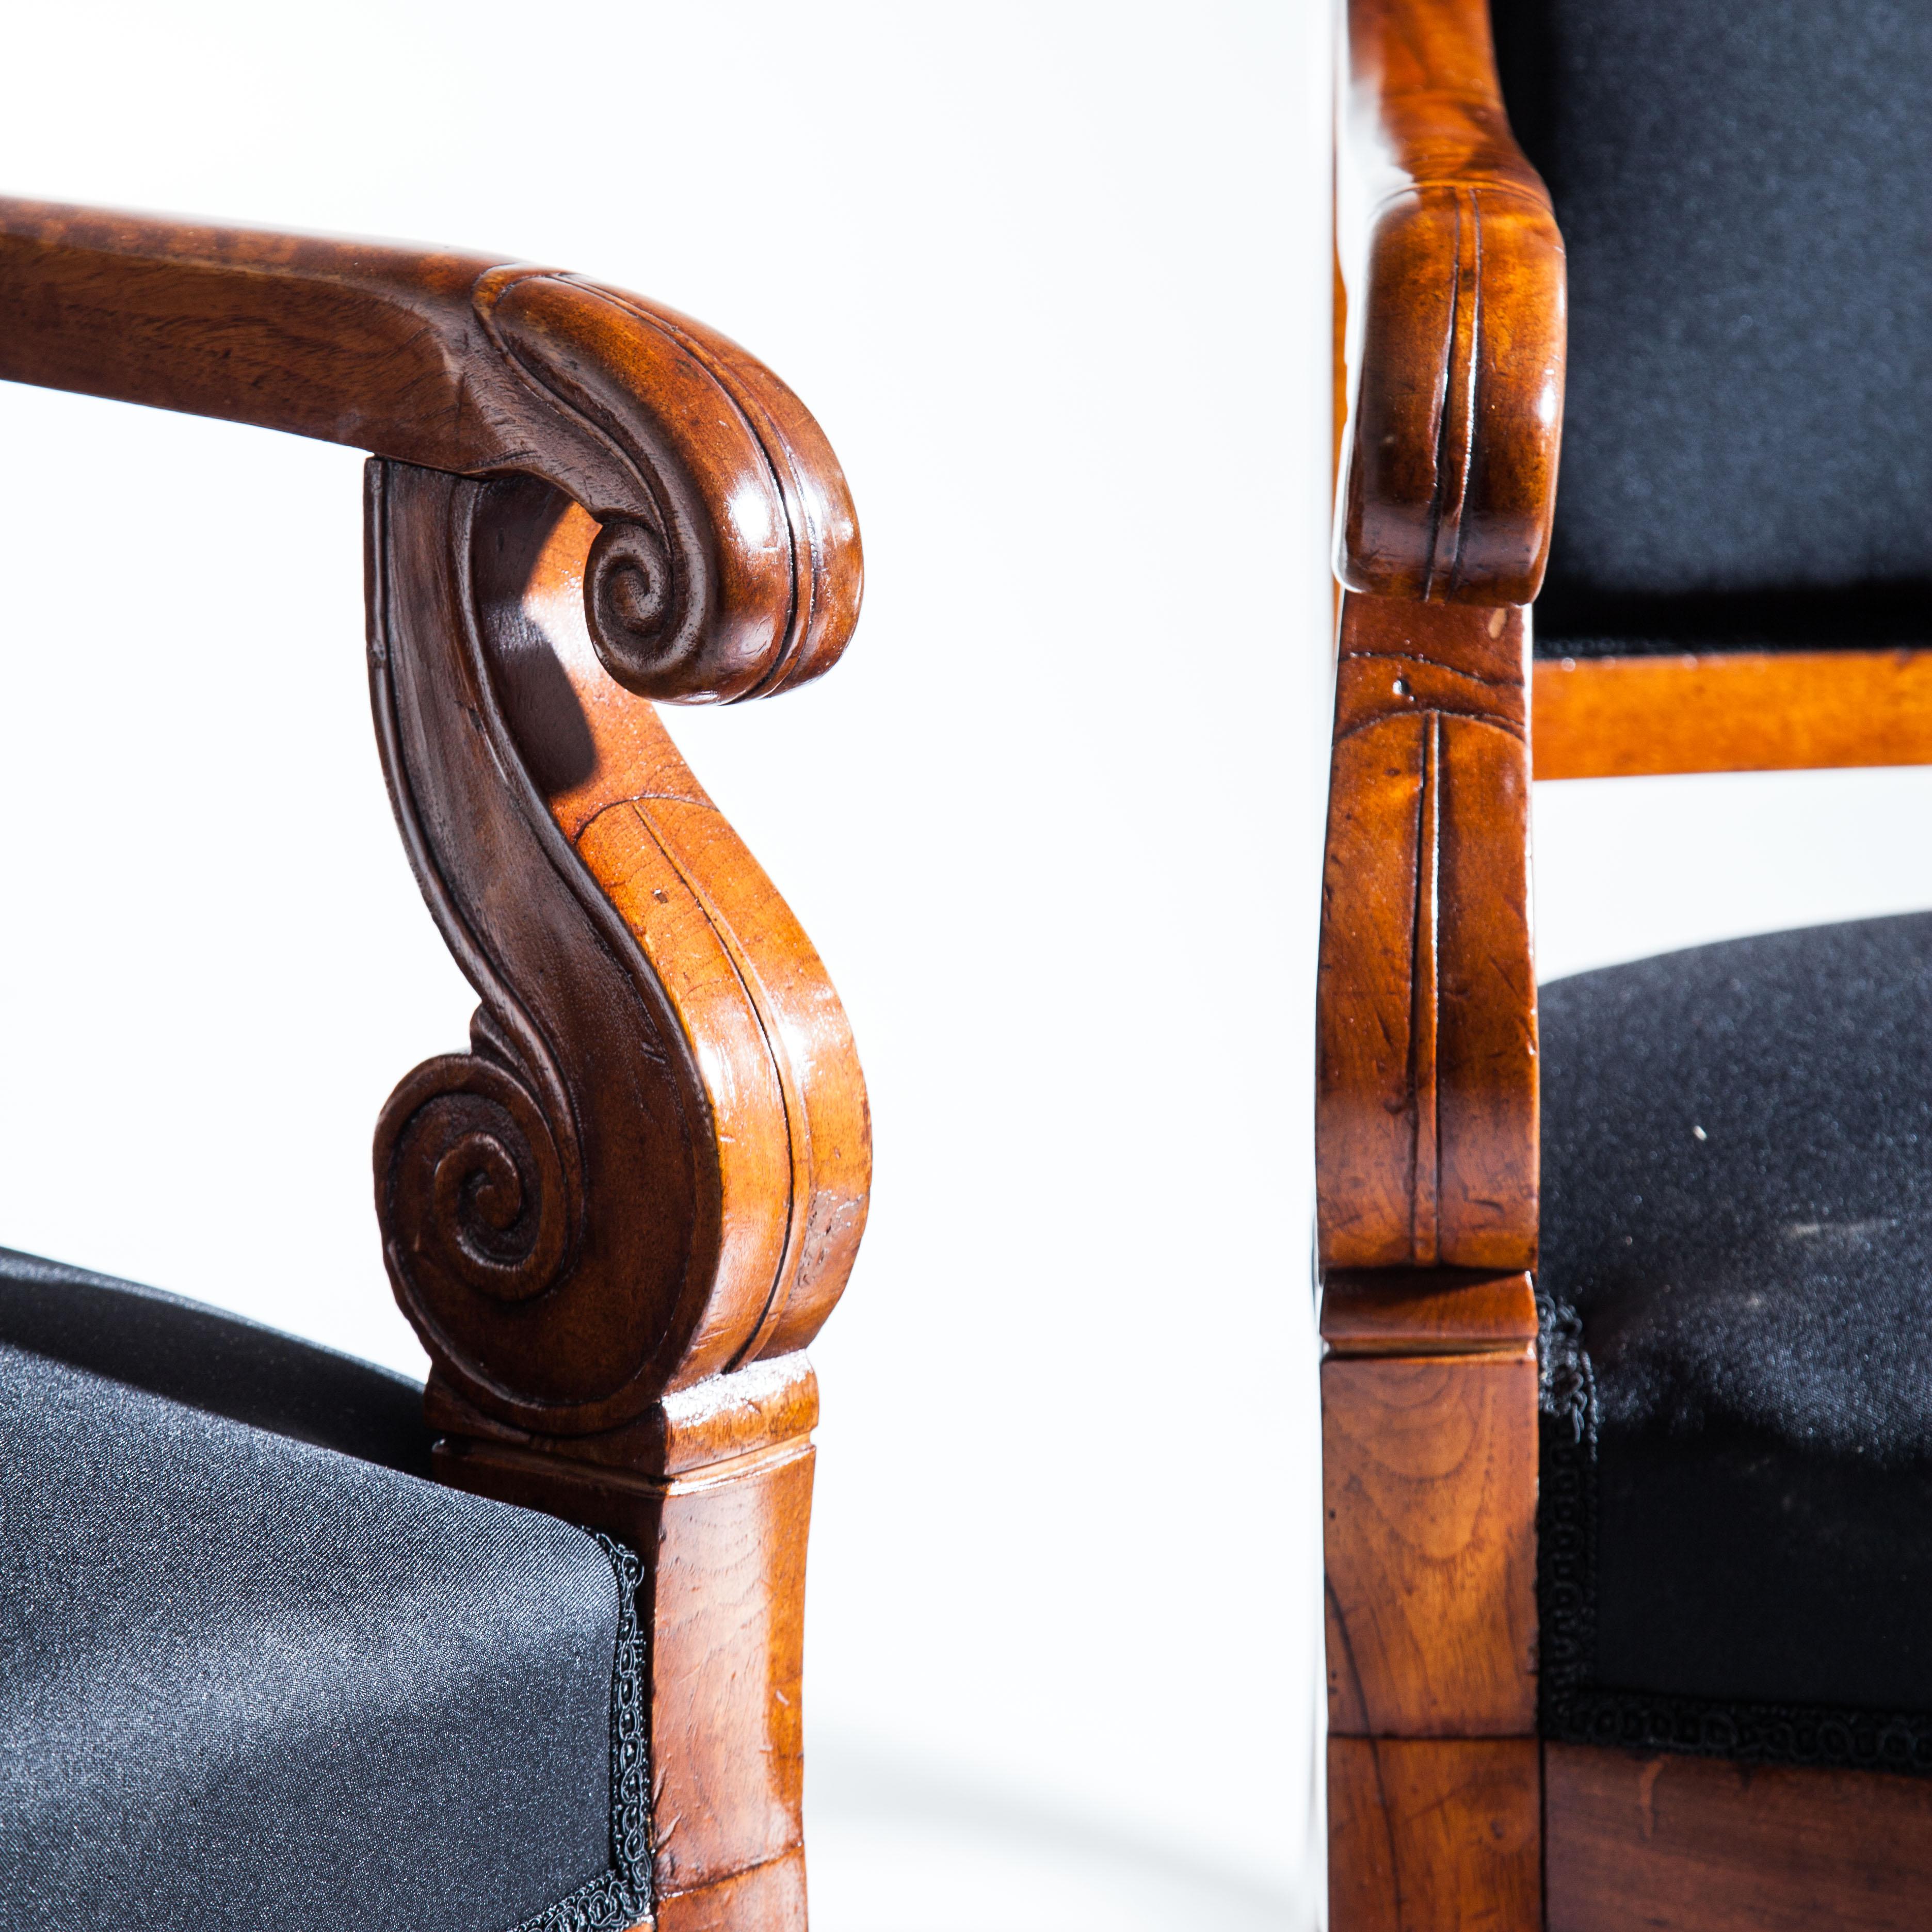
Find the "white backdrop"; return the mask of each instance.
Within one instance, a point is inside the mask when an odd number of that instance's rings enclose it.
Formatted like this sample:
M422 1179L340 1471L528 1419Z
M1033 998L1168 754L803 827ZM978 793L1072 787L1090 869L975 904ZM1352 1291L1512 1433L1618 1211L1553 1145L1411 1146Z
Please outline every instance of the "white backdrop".
M672 718L692 760L818 939L852 1012L872 1084L878 1154L873 1225L848 1299L815 1351L826 1401L809 1594L808 1826L818 1932L1304 1927L1315 1922L1319 1581L1308 1245L1310 995L1326 638L1327 8L1324 0L1036 0L960 9L833 0L584 5L550 19L499 4L67 4L13 21L5 190L503 249L642 290L701 315L768 358L819 414L850 475L868 542L867 612L848 660L824 684L767 705ZM368 722L361 652L358 457L268 434L0 386L7 614L1 656L0 1240L199 1295L406 1369L422 1360L386 1292L369 1203L368 1134L390 1084L419 1058L460 1044L470 1001L421 908L388 819ZM1795 920L1932 902L1928 851L1858 839L1932 802L1923 774L1544 787L1537 809L1546 970Z

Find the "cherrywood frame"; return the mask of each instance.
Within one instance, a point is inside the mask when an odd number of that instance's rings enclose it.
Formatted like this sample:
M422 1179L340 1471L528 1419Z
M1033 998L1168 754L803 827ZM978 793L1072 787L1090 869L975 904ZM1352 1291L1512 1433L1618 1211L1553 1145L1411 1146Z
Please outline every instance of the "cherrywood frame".
M1539 779L1932 764L1932 650L1841 648L1828 650L1731 651L1697 655L1538 660L1534 674L1534 772Z
M1330 1898L1334 1932L1725 1928L1918 1924L1932 1874L1932 1784L1903 1777L1741 1768L1539 1744L1536 1724L1536 997L1529 917L1528 809L1531 778L1932 760L1932 652L1864 651L1530 662L1530 610L1549 550L1562 414L1565 302L1563 248L1545 190L1508 131L1484 0L1350 0L1340 129L1336 570L1341 596L1319 966L1316 1118L1329 1703Z
M862 583L859 534L842 475L816 424L778 379L731 342L672 310L562 272L491 258L225 228L9 200L0 205L0 377L271 427L366 448L369 667L376 730L398 823L430 911L481 1000L467 1050L426 1061L397 1087L375 1135L375 1202L393 1288L434 1360L428 1400L442 1479L610 1532L642 1557L655 1923L668 1932L773 1932L806 1924L800 1802L802 1584L818 1392L804 1349L839 1298L865 1224L869 1180L869 1117L849 1027L810 942L673 747L650 700L725 701L778 692L829 668L852 632Z

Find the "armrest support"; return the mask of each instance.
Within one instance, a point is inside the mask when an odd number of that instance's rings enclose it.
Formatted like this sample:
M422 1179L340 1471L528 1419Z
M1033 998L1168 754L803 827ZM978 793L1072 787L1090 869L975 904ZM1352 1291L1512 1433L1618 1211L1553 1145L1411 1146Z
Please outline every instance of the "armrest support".
M15 200L0 201L0 377L343 442L417 466L478 477L532 475L579 503L602 525L584 580L586 615L598 657L620 683L649 697L696 702L765 695L820 674L838 657L856 621L862 570L856 520L842 472L818 425L782 382L728 339L668 309L564 273L485 256L257 231Z
M1480 608L1349 594L1342 602L1318 979L1316 1151L1320 1256L1324 1270L1455 1268L1514 1272L1536 1264L1539 1144L1536 1004L1528 899L1528 614L1520 608Z
M1528 907L1528 611L1350 593L1342 598L1318 984L1316 1122L1331 1917L1338 1925L1454 1923L1462 1902L1480 1898L1502 1924L1540 1924L1542 1834L1537 1712L1537 1314L1530 1274L1537 1260L1538 1139L1535 993Z
M668 310L554 271L463 255L0 200L0 377L218 417L365 448L369 668L377 734L398 821L426 901L480 1001L467 1051L430 1059L398 1085L376 1127L375 1203L393 1290L434 1361L428 1401L442 1480L607 1532L638 1554L647 1795L588 1916L683 1932L803 1924L800 1670L817 1386L802 1353L839 1298L863 1230L869 1191L869 1115L850 1027L810 941L678 754L650 700L728 700L778 692L830 668L856 620L862 564L851 501L824 436L783 383L726 339Z
M800 1674L817 1388L802 1354L842 1292L865 1226L869 1184L868 1112L850 1030L820 961L788 908L683 762L650 703L618 683L592 646L584 590L599 535L583 507L528 476L478 480L380 460L369 465L370 676L380 743L399 824L426 899L481 1001L467 1052L436 1056L404 1077L382 1113L374 1150L376 1203L392 1287L434 1362L428 1397L440 1480L602 1530L640 1556L650 1802L641 1829L656 1932L736 1932L804 1923Z
M1345 443L1335 568L1348 588L1381 596L1492 605L1529 603L1540 587L1549 547L1562 422L1565 338L1564 255L1546 190L1510 134L1499 92L1485 0L1351 0L1348 98L1340 136L1367 191L1363 232L1342 238L1356 328L1354 401Z

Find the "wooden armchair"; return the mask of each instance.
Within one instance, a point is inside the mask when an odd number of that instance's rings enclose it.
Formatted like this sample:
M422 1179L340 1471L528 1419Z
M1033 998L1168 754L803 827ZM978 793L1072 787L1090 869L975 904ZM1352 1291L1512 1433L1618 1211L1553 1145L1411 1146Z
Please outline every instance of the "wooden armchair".
M1317 1124L1328 1630L1330 1900L1335 1928L1892 1928L1924 1924L1932 1868L1931 1512L1932 920L1919 916L1768 936L1579 976L1538 992L1532 965L1528 830L1530 778L1932 762L1932 577L1925 325L1932 263L1906 183L1932 162L1923 92L1932 28L1885 7L1684 8L1633 0L1350 0L1338 250L1346 273L1347 410L1336 533L1342 596L1321 947Z
M800 1647L817 1388L803 1350L840 1296L866 1221L870 1145L865 1092L846 1018L811 944L672 746L652 705L770 696L829 669L856 622L862 567L853 508L833 454L798 400L735 344L671 310L565 273L494 258L233 230L0 201L0 377L272 428L365 448L369 668L376 730L398 820L430 910L481 1000L467 1051L428 1060L398 1085L376 1128L375 1205L393 1288L434 1363L425 1399L394 1378L188 1304L16 1256L0 1270L0 1925L419 1928L428 1932L803 1927Z

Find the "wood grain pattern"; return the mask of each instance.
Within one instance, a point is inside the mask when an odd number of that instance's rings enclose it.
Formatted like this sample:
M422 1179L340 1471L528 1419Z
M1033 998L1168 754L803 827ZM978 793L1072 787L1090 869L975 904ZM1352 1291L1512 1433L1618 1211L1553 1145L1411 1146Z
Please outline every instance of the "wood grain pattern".
M838 1298L862 1232L870 1156L864 1090L844 1017L809 942L679 758L649 706L612 680L588 639L581 586L596 527L584 512L534 480L477 483L398 464L371 466L371 677L379 730L399 820L430 908L482 1000L469 1054L433 1060L404 1081L384 1112L375 1150L377 1203L394 1286L443 1378L486 1415L550 1438L589 1435L629 1423L667 1390L808 1342Z
M1564 253L1545 190L1508 132L1483 0L1350 0L1346 145L1364 190L1359 221L1340 223L1337 382L1352 381L1335 543L1342 599L1318 988L1317 1148L1318 1252L1324 1276L1324 1458L1328 1599L1331 1922L1336 1929L1540 1925L1539 1760L1534 1733L1535 1322L1528 1271L1537 1259L1539 1138L1535 994L1528 891L1528 614L1547 561L1561 430L1566 326Z
M1834 650L1539 661L1534 667L1535 777L1553 779L1680 773L1932 764L1932 651Z
M1544 185L1510 136L1501 100L1485 0L1354 0L1348 10L1350 86L1342 134L1365 183L1366 234L1342 252L1360 282L1348 290L1355 326L1354 391L1336 541L1336 574L1348 588L1380 595L1498 605L1528 604L1539 589L1547 557L1561 430L1566 334L1564 250Z
M810 1434L819 1419L819 1398L815 1373L802 1352L761 1359L686 1388L668 1392L632 1422L595 1435L558 1437L518 1430L470 1405L439 1368L432 1367L425 1394L426 1416L433 1430L456 1441L478 1436L541 1456L566 1456L574 1463L600 1465L655 1480L734 1462Z
M1334 1270L1324 1277L1319 1334L1331 1353L1340 1355L1422 1355L1499 1352L1514 1354L1536 1341L1538 1330L1532 1277L1524 1273L1492 1274L1475 1270L1399 1269L1383 1270Z
M1322 1368L1330 1728L1334 1733L1411 1737L1528 1736L1535 1731L1535 1538L1537 1369L1533 1348L1514 1352L1441 1358L1328 1358Z
M816 1386L800 1355L841 1292L865 1222L870 1140L863 1085L844 1015L810 943L673 748L650 704L614 678L590 635L597 524L584 508L533 477L482 482L380 460L370 469L370 667L378 732L400 824L430 907L482 999L469 1053L434 1059L404 1079L383 1112L375 1144L376 1196L394 1288L435 1362L429 1400L440 1479L605 1531L644 1558L639 1610L647 1656L655 1884L664 1922L759 1929L802 1923L801 1648Z
M1932 1779L1835 1770L1756 1767L1690 1756L1645 1757L1613 1750L1553 1744L1545 1747L1549 1932L1808 1932L1826 1924L1849 1932L1917 1932L1932 1915Z
M1329 1268L1450 1265L1514 1271L1534 1264L1539 1154L1534 987L1528 893L1528 762L1525 704L1528 634L1524 613L1351 596L1342 609L1318 985L1316 1139L1320 1253Z
M581 505L601 527L584 582L591 634L604 668L628 688L662 698L706 700L764 695L820 674L837 659L855 622L862 576L856 525L842 474L817 423L772 372L723 336L661 305L556 271L492 256L260 231L17 200L0 200L0 378L213 416L348 444L411 464L472 476L531 475Z
M788 909L682 763L647 700L730 700L777 692L828 668L852 632L862 576L857 530L842 473L816 424L782 382L733 343L674 311L566 274L499 259L0 200L0 377L220 417L366 448L369 665L377 733L398 822L426 901L481 1001L467 1052L430 1060L401 1082L377 1125L376 1208L394 1289L434 1363L428 1400L443 1480L608 1532L641 1556L655 1889L660 1926L764 1932L804 1926L800 1685L816 1384L801 1354L840 1295L863 1228L869 1184L869 1119L850 1032L822 965Z
M444 1480L606 1531L645 1558L639 1608L648 1660L656 1892L676 1922L760 1928L802 1922L801 1700L803 1586L817 1390L800 1356L843 1288L866 1218L870 1142L863 1086L844 1016L810 944L672 747L650 705L614 679L590 638L585 584L600 536L587 512L534 478L482 482L377 461L369 487L371 692L397 814L430 908L482 1000L468 1054L432 1060L403 1081L382 1114L374 1150L377 1205L394 1291L432 1354L436 1473Z
M655 1932L742 1932L742 1928L756 1928L756 1932L806 1932L807 1922L805 1855L800 1847L758 1866L708 1885L668 1894L658 1903Z
M660 1477L542 1454L487 1438L443 1439L434 1451L438 1479L496 1499L544 1510L613 1536L645 1558L638 1609L644 1640L650 1714L655 1897L710 1892L801 1851L803 1583L814 1451L802 1433L714 1466ZM758 1929L791 1922L759 1916L718 1917L732 1894L728 1889L692 1922ZM729 1406L729 1375L704 1385ZM752 1885L738 1894L746 1913L762 1888Z
M1543 1924L1538 1743L1534 1739L1428 1741L1331 1737L1328 1745L1330 1932L1540 1932Z

